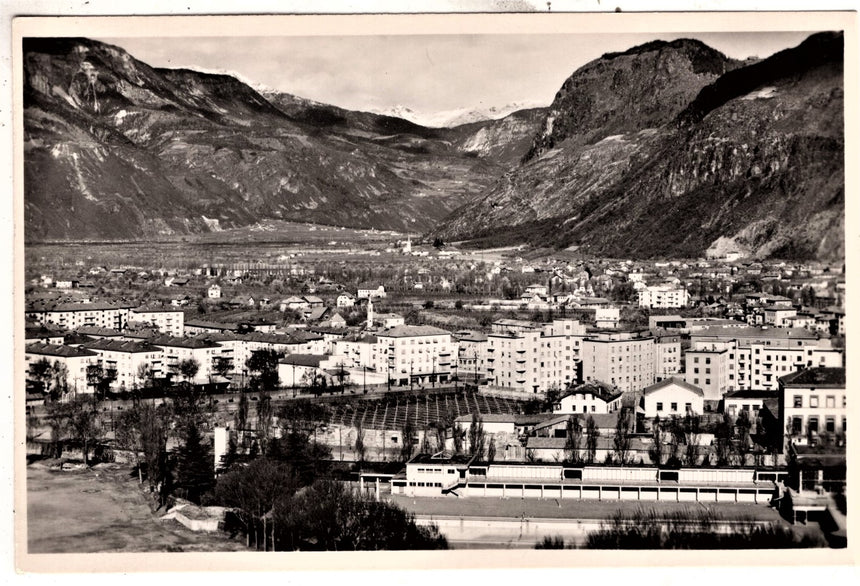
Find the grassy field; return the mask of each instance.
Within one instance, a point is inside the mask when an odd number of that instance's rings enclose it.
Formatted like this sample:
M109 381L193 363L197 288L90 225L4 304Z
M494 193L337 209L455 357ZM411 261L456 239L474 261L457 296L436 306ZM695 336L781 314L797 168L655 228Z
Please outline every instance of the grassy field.
M51 469L37 463L27 467L27 545L29 553L166 552L186 551L190 552L247 551L242 541L229 539L223 535L192 532L175 521L161 521L159 517L166 511L152 512L147 497L125 467L108 466L78 471L62 471Z

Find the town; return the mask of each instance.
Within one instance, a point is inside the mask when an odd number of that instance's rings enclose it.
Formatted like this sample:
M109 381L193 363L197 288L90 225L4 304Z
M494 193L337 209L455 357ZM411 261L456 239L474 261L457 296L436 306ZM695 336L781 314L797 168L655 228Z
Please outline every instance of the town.
M407 509L422 532L410 547L483 545L465 520L490 514L490 502L507 502L497 517L584 517L565 513L561 503L711 503L718 520L752 514L756 523L780 523L797 546L796 532L835 548L845 546L845 266L814 262L754 261L733 250L698 259L632 260L591 258L576 250L476 249L394 233L361 234L344 243L336 227L312 227L324 235L311 246L260 244L253 262L238 247L192 246L182 255L164 243L124 252L122 246L28 247L25 344L28 455L78 458L86 465L108 460L130 463L174 518L196 528L212 505L228 506L249 546L271 550L301 547L265 525L278 506L251 513L222 488L266 459L286 461L309 474L307 485L322 469L343 490ZM183 423L165 428L155 449L147 445L144 419L168 404ZM535 530L515 546L564 546L564 524ZM570 531L567 544L599 543L599 537ZM209 529L230 525L223 514ZM512 542L499 536L486 547Z

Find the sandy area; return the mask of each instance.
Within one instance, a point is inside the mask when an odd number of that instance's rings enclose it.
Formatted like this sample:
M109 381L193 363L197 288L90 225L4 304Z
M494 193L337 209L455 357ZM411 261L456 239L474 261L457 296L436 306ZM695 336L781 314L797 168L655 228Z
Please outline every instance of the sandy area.
M49 469L36 463L27 468L27 503L28 553L148 552L183 551L201 552L220 551L247 551L242 540L231 540L221 534L193 533L175 521L161 521L159 517L166 511L151 512L147 495L140 488L136 479L129 476L129 469L114 467L68 471Z

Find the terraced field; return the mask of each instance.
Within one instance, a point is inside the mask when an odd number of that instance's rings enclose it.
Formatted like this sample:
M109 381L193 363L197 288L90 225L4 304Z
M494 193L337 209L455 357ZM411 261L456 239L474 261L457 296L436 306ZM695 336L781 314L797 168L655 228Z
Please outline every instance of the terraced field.
M366 429L402 429L408 419L417 428L424 428L429 424L442 419L449 411L455 417L477 413L483 415L520 413L522 402L516 400L472 393L436 393L420 396L407 396L391 397L331 405L332 413L331 423L352 426L360 425Z

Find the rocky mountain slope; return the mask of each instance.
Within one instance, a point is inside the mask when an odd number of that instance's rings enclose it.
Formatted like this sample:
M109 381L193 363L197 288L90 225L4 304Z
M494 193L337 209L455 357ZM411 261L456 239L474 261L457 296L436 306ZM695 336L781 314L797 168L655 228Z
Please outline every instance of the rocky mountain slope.
M576 71L561 87L521 165L449 217L432 235L450 239L474 239L485 245L529 242L536 245L575 246L592 254L635 257L698 256L721 237L754 256L837 259L844 255L844 152L842 68L843 40L840 33L819 33L798 46L756 63L737 63L696 41L652 42L619 54L608 54Z
M122 49L86 39L24 39L25 236L27 240L152 238L250 225L265 219L300 221L353 227L426 231L470 196L488 187L503 171L500 163L525 154L524 138L533 135L535 127L518 127L519 148L507 144L511 131L496 139L506 143L496 149L492 140L482 142L479 152L461 146L484 127L432 130L401 119L340 109L284 94L261 94L233 77L186 70L155 69L137 60Z

